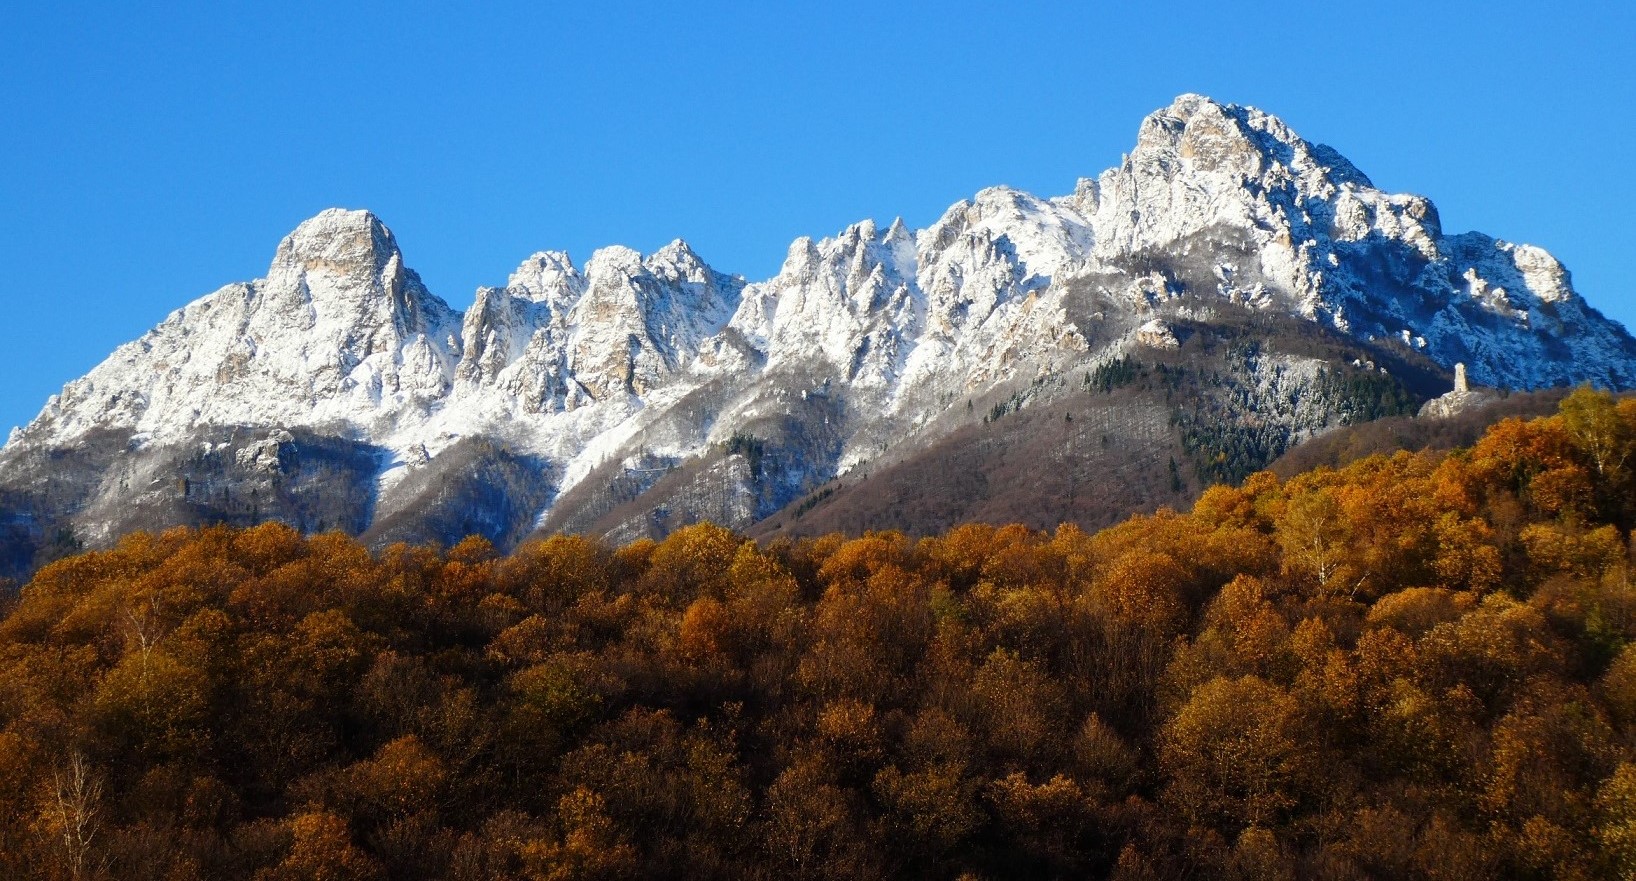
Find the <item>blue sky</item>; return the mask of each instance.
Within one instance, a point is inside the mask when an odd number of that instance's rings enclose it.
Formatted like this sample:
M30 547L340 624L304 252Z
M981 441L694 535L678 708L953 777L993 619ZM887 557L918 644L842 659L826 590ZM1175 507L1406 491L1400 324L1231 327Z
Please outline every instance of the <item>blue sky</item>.
M1304 4L1072 3L576 4L287 3L232 10L233 4L6 4L0 26L0 429L31 419L46 397L181 305L226 283L261 276L281 236L325 206L368 207L383 217L432 291L464 309L478 284L499 284L529 252L558 247L581 261L596 247L617 242L648 251L681 236L717 268L759 279L774 272L794 236L830 234L865 216L925 225L952 202L995 183L1056 195L1120 160L1144 115L1188 90L1277 113L1308 139L1334 144L1383 187L1433 197L1448 231L1471 229L1547 247L1569 266L1579 290L1605 314L1636 325L1636 288L1627 272L1630 207L1636 204L1636 15L1630 4L1416 3Z

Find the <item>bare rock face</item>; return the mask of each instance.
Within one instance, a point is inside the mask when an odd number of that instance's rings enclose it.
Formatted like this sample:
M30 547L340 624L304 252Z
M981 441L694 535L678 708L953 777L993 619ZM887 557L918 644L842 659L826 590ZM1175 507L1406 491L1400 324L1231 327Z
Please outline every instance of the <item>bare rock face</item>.
M1180 347L1180 342L1170 325L1160 319L1152 319L1139 327L1136 332L1135 339L1139 345L1157 349L1176 349Z
M680 240L652 254L604 247L578 268L565 253L542 251L522 262L503 287L484 287L463 316L424 288L381 221L366 211L325 210L279 244L265 278L227 286L188 305L69 385L0 451L0 496L37 532L54 523L102 536L101 514L131 495L130 462L185 463L233 452L215 486L227 510L261 510L232 496L300 473L300 449L319 449L349 475L375 462L367 508L344 522L391 522L379 535L423 535L413 507L458 497L482 500L484 517L439 513L438 524L477 524L501 537L526 533L529 522L588 523L617 508L621 523L677 523L712 512L747 526L830 479L935 443L982 416L977 401L998 411L1047 399L1062 377L1089 374L1136 350L1187 357L1195 328L1292 322L1356 350L1328 368L1305 351L1257 355L1263 371L1239 396L1291 408L1256 417L1288 441L1322 429L1331 419L1290 396L1340 407L1329 368L1396 358L1463 372L1485 387L1526 389L1589 382L1622 389L1636 385L1636 340L1583 301L1563 266L1543 250L1474 233L1446 234L1429 199L1383 192L1333 148L1304 141L1276 116L1187 94L1141 121L1134 149L1116 166L1052 199L997 186L955 204L925 230L864 220L827 239L797 239L775 277L754 283L713 269ZM60 450L80 450L73 492L44 492L40 465ZM354 445L351 458L313 441L267 445L271 430ZM1458 409L1484 393L1465 389L1428 404L1427 415ZM462 464L505 479L497 495L470 486ZM648 493L669 493L665 518L643 520ZM210 436L211 453L170 456ZM716 468L725 449L756 460ZM1389 381L1372 372L1360 388Z

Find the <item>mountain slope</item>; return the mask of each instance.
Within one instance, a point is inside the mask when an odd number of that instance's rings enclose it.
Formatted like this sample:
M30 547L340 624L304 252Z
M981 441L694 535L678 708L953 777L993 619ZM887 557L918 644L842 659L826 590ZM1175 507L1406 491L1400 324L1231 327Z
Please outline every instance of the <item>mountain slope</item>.
M800 502L831 479L938 453L957 436L1007 449L1030 440L983 416L994 407L1044 406L1085 389L1072 381L1127 360L1196 372L1184 385L1167 372L1161 396L1114 403L1113 423L1147 412L1162 425L1148 442L1068 463L1068 485L1106 475L1119 458L1165 465L1164 493L1136 492L1143 504L1186 497L1202 483L1272 460L1290 444L1362 416L1353 392L1390 384L1402 408L1447 388L1447 371L1461 361L1480 385L1525 389L1589 382L1622 389L1636 384L1636 340L1590 307L1549 253L1474 233L1445 235L1429 199L1383 192L1332 148L1307 142L1265 112L1186 94L1142 122L1134 150L1116 166L1056 199L995 187L954 205L926 230L862 221L830 239L797 239L776 276L753 284L710 267L680 240L651 255L605 247L578 268L565 253L541 252L524 261L503 288L483 288L464 316L424 289L381 221L366 212L324 211L281 243L266 278L224 288L187 306L63 391L0 452L0 524L13 544L44 546L65 530L78 541L103 542L131 525L274 516L299 525L448 541L473 528L507 545L536 526L655 535L708 516L744 528ZM299 494L317 438L343 454L346 487L323 511L264 500ZM72 480L50 474L53 451L73 451ZM1041 518L1079 510L1045 489ZM178 506L204 481L215 501ZM1200 426L1215 419L1234 429L1213 440ZM889 503L872 525L891 525Z

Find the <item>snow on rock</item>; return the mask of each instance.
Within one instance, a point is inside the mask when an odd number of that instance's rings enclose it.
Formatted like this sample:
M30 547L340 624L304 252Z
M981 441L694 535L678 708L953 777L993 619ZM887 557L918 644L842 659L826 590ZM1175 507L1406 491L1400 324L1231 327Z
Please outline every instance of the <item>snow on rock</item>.
M235 458L240 467L268 472L277 471L282 463L280 452L282 445L294 442L294 436L287 431L276 430L260 441L254 442L239 449L235 454Z

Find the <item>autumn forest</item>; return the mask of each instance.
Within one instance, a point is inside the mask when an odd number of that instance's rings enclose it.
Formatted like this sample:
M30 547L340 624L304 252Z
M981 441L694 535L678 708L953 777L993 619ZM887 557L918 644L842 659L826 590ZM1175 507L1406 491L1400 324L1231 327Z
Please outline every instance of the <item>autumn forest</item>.
M1208 490L1190 512L1141 515L1099 533L969 525L919 540L891 532L757 543L708 523L620 548L560 535L502 556L478 538L444 549L398 545L376 553L338 532L307 537L278 524L143 534L47 565L0 603L0 877L20 879L223 879L960 878L1636 878L1636 401L1581 389L1548 418L1499 422L1471 449L1376 456L1282 480L1267 472Z

